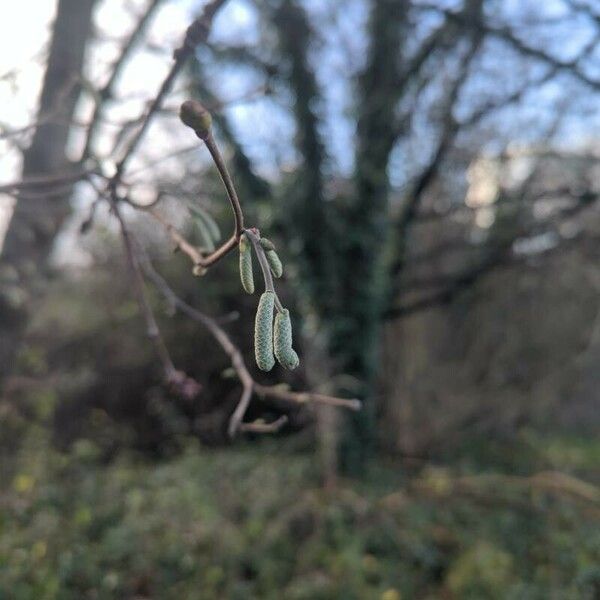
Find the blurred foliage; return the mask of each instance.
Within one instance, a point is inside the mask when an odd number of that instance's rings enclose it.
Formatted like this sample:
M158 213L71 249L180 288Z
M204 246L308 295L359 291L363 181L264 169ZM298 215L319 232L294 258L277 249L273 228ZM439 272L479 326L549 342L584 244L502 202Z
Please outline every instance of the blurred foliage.
M181 435L194 435L207 444L221 444L227 441L225 430L229 416L239 399L240 387L236 378L231 376L229 359L201 325L177 313L149 285L148 292L174 363L203 386L199 396L193 401L174 395L161 381L161 372L131 291L129 274L123 266L121 243L110 230L100 228L86 239L94 268L70 269L57 273L29 323L25 340L18 358L18 367L0 403L0 450L15 448L32 420L43 417L54 433L54 440L62 450L91 430L104 458L109 458L122 447L133 448L155 455L164 455L179 450ZM157 240L155 229L145 229L148 223L141 219L136 224L136 233L153 252L153 261L181 298L208 314L224 319L224 326L245 356L249 365L253 364L252 331L257 299L242 293L234 254L203 277L193 277L189 263L183 255L171 255L167 240ZM262 402L251 405L248 418L276 416L286 411L292 428L307 421L297 407L277 406ZM272 374L259 376L264 383L287 382L303 386L302 369L292 373L277 367ZM293 306L282 283L282 301Z
M394 463L373 465L363 482L342 482L337 490L327 493L318 488L313 457L293 451L290 441L270 440L229 450L201 450L189 437L182 455L154 464L133 453L122 453L108 465L101 463L101 449L90 439L79 439L68 454L55 450L44 427L30 426L19 453L3 469L4 484L0 496L0 597L18 600L102 598L305 599L338 599L467 598L593 600L600 592L600 505L567 489L530 486L532 478L506 478L491 464L483 471L456 455L447 465L413 467L410 473ZM535 446L525 441L514 451L514 461L528 460L534 469L546 468L559 447L574 471L587 469L600 447L597 440L548 440Z

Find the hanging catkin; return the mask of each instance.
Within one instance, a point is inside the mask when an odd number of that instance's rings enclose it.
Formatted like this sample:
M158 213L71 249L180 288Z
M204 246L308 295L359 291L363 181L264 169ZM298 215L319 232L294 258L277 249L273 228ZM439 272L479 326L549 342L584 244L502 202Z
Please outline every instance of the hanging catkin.
M215 249L215 241L213 237L212 233L205 220L197 217L194 222L203 249L208 252L213 252Z
M254 291L254 283L252 267L252 259L251 244L245 235L242 235L239 242L239 266L241 283L245 291L251 295Z
M261 296L257 310L255 322L255 337L254 341L255 351L255 357L257 365L262 371L270 371L276 362L273 353L273 317L275 294L271 291L265 291Z
M265 253L271 270L275 278L280 278L283 273L283 267L280 258L274 250L267 250Z
M262 237L264 238L260 238L260 243L263 248L272 273L275 278L280 278L283 273L283 267L280 259L276 252L274 244L267 238Z
M288 309L283 309L283 311L278 313L275 318L274 335L274 352L277 359L281 365L288 369L293 370L299 365L299 357L292 347L292 328L290 316Z
M221 238L221 232L214 218L202 207L194 205L190 205L188 208L193 217L197 220L202 222L208 230L213 241L218 242Z
M275 250L275 247L273 243L267 238L261 237L260 239L260 243L261 245L266 251L271 250Z

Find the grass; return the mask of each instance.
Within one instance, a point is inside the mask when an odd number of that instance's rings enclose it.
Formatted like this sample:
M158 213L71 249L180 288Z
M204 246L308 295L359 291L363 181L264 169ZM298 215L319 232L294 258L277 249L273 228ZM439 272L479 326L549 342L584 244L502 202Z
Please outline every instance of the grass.
M82 439L68 455L50 448L43 431L30 431L19 454L5 470L7 481L0 496L0 598L20 600L145 598L160 599L342 599L346 600L457 599L592 600L600 595L600 539L598 490L588 479L583 488L569 487L579 473L593 468L599 442L559 437L544 441L528 434L526 468L514 469L489 463L478 468L462 454L445 464L427 465L409 476L397 463L379 464L362 482L344 481L334 493L326 493L318 486L313 455L290 453L284 441L269 441L209 452L190 441L185 452L166 461L150 463L136 455L123 454L109 464L101 464L94 444ZM572 474L551 485L526 470L536 466L530 453L541 447L540 464L547 473L555 459Z

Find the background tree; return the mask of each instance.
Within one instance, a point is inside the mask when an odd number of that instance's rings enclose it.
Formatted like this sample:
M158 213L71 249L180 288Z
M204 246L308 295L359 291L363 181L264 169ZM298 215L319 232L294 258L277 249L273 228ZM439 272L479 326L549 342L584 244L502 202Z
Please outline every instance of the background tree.
M561 226L595 204L596 195L583 178L571 187L531 191L528 186L537 169L513 187L505 185L485 208L469 205L471 168L488 152L492 164L509 155L508 142L550 147L580 120L598 87L591 66L598 42L598 20L592 6L566 1L542 14L525 0L517 9L487 0L470 0L449 8L446 4L405 1L353 2L344 7L276 0L245 7L254 20L249 44L243 31L204 39L194 51L177 52L173 70L141 114L110 124L124 100L119 94L119 83L138 50L144 50L145 30L162 3L143 4L104 82L87 80L96 97L87 118L79 167L101 167L76 176L98 188L108 179L114 192L123 184L132 198L141 190L159 201L146 212L197 265L199 255L179 237L177 210L164 202L165 196L184 198L205 192L167 171L173 159L193 169L193 145L166 153L144 140L155 126L170 135L178 101L192 93L213 110L218 141L230 152L236 178L250 211L278 229L296 276L291 278L305 317L324 340L311 349L322 358L320 377L340 393L365 399L365 410L348 418L341 444L343 465L358 472L376 444L377 417L399 400L379 396L380 358L387 321L450 302L497 267L527 259L531 255L517 251L524 238L534 240L551 232L564 242ZM551 193L570 205L562 211L542 214L539 206ZM568 33L565 21L585 32L580 42L567 49L560 42ZM4 185L4 189L21 197L31 180ZM241 112L231 91L245 88ZM56 193L57 184L44 180L44 193ZM232 15L225 29L236 29ZM112 148L107 154L98 150L103 144ZM534 109L537 121L527 118Z
M599 587L598 365L600 346L597 69L600 16L591 0L432 0L187 0L97 0L95 4L62 0L52 3L13 3L0 24L0 222L13 212L1 263L4 324L0 431L0 598L194 598L308 598L597 598ZM292 370L270 365L271 315L258 319L259 361L255 361L257 294L250 294L249 250L254 251L254 289L291 311L294 336L276 335L280 362L294 366L296 348L302 363ZM33 154L44 159L35 172L22 172ZM39 103L54 104L61 117L56 123ZM56 58L56 47L78 49L75 56ZM270 243L283 261L283 277L271 281L279 272Z
M70 211L69 202L77 168L66 156L67 144L73 123L76 105L83 88L83 67L86 49L92 32L92 13L95 0L61 0L58 5L37 114L37 122L31 142L23 153L22 180L33 181L37 178L55 178L57 185L50 196L42 195L47 202L40 211L38 190L33 187L20 189L3 245L0 268L3 275L3 294L0 300L0 380L14 368L14 360L26 322L30 305L47 274L48 261L56 237Z

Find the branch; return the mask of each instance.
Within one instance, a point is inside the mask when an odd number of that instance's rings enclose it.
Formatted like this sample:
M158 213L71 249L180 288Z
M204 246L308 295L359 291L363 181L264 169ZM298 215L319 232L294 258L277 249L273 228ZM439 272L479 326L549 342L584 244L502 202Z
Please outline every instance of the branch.
M570 74L588 86L596 90L600 90L600 80L592 78L583 72L578 66L581 56L569 61L562 60L551 55L541 49L531 46L526 42L520 39L507 27L495 27L482 20L477 22L468 20L463 13L442 9L438 6L429 4L427 5L419 5L421 9L433 11L444 14L448 18L461 23L467 27L474 27L482 32L493 36L506 42L521 54L528 56L546 63L559 71L564 71Z
M232 438L240 429L258 432L278 430L285 422L281 419L268 425L263 423L243 424L243 419L253 395L301 404L308 403L318 403L358 410L362 407L360 401L353 399L345 399L309 392L293 392L281 389L277 386L267 386L257 383L250 374L241 353L217 322L186 303L177 296L162 277L155 271L140 245L135 246L118 206L119 201L125 201L138 210L145 210L164 227L178 248L187 254L197 267L206 267L216 262L238 245L241 234L247 233L253 244L262 267L267 287L273 287L270 269L266 261L264 251L257 238L258 230L246 230L244 226L244 216L234 184L212 134L211 127L211 115L200 103L190 100L183 103L180 112L182 122L192 128L198 137L204 141L218 170L228 196L234 219L234 230L232 236L213 253L205 256L179 233L176 228L160 215L154 208L155 202L146 206L137 204L118 191L128 161L139 145L152 118L161 108L162 101L170 89L177 74L198 43L206 40L210 24L215 13L225 0L214 0L205 7L204 14L188 28L183 46L175 52L175 62L148 110L137 133L130 142L107 185L105 190L99 190L99 198L106 196L119 222L129 265L132 272L138 302L147 324L148 332L163 366L167 380L187 388L191 380L175 369L161 336L145 292L144 272L171 305L206 327L228 356L242 386L242 394L229 423L228 433Z
M145 134L153 117L160 108L164 99L170 90L177 76L186 62L192 55L196 47L207 39L213 19L217 11L224 5L227 0L213 0L205 6L202 14L190 24L187 30L182 44L174 53L174 62L169 72L163 82L157 94L150 105L140 128L129 144L117 165L115 173L112 179L114 187L119 183L129 160L136 150Z
M273 292L275 297L275 305L278 311L282 312L283 308L275 290L271 268L269 265L264 249L261 244L259 236L256 234L256 230L246 230L244 232L251 242L258 260L263 275L265 286L265 291Z
M240 431L258 433L274 433L279 431L288 421L287 415L283 415L276 420L270 423L266 423L261 420L258 420L252 423L242 423L240 426Z
M100 175L97 171L90 169L88 170L78 171L61 175L49 176L28 177L18 181L0 185L0 193L6 193L11 194L23 190L32 188L35 190L39 188L44 189L49 187L62 186L86 179L91 175Z
M113 211L119 223L127 261L133 280L136 297L141 312L145 319L148 337L154 345L155 351L162 365L165 381L183 396L189 399L195 398L202 387L194 380L175 368L154 316L153 312L146 295L144 280L131 236L115 199L111 197L110 202Z
M232 128L222 109L232 103L232 101L224 101L218 98L215 93L202 78L202 64L196 59L195 64L197 72L197 80L193 86L197 95L212 114L214 122L222 138L231 149L232 153L231 163L236 174L238 182L242 182L241 189L255 198L269 197L271 193L270 185L268 181L257 174L253 168L249 157L236 137ZM259 93L264 96L269 90L268 84L241 98L245 100L250 99Z
M154 268L146 255L143 254L142 267L146 276L169 303L194 320L202 324L214 338L229 357L233 368L242 386L242 394L235 410L230 420L228 431L233 438L243 425L242 421L253 394L262 399L271 399L298 404L316 403L343 408L356 411L361 409L361 401L354 399L346 399L310 392L295 392L282 389L278 386L267 386L257 383L250 373L240 351L227 334L216 321L185 302L176 294L165 280Z
M553 189L543 190L538 193L532 198L502 198L501 202L495 201L484 207L478 206L471 206L461 203L452 204L436 210L435 206L427 210L419 210L415 216L415 221L419 224L437 220L442 220L453 215L463 213L471 214L475 213L483 208L488 208L493 209L510 205L526 203L533 204L541 200L545 202L554 201L560 202L565 200L565 197L574 197L572 188L568 186ZM577 200L581 202L586 201L588 194L577 194Z
M521 263L526 257L518 259L511 255L512 246L515 240L526 235L539 235L549 232L543 224L524 231L518 232L502 243L498 243L488 249L488 254L475 266L469 270L452 276L443 276L426 282L422 281L416 283L427 283L433 285L446 285L446 287L408 303L389 309L385 314L386 319L402 318L429 308L450 303L458 294L472 287L486 274L499 267L515 263ZM579 204L562 210L559 216L563 219L573 217L594 204L598 200L599 194L590 196L586 195L582 196ZM557 248L553 248L543 253L545 256ZM578 238L572 238L567 241L573 241Z
M406 262L406 247L407 229L414 220L423 195L438 171L459 130L459 124L453 113L460 91L468 76L471 63L479 50L483 40L483 35L476 34L472 37L470 45L455 77L447 97L444 102L442 116L443 129L436 149L430 161L420 173L400 214L396 226L396 233L395 250L397 258L391 265L390 269L392 277L403 270ZM395 280L391 287L389 298L393 302L398 290Z
M240 237L244 231L244 217L240 202L232 179L212 134L211 127L212 119L210 114L198 101L188 100L181 105L180 116L182 122L194 130L197 136L204 141L216 166L227 193L234 217L234 231L231 237L213 252L208 255L204 255L181 235L174 226L165 219L151 206L140 205L127 199L127 202L134 208L148 212L152 217L160 223L179 249L187 255L196 267L206 268L216 263L238 245ZM116 198L114 177L109 184Z
M206 255L201 252L200 249L187 240L179 231L176 227L161 215L154 207L155 202L150 206L140 205L126 198L122 198L131 206L137 210L144 212L148 214L161 225L174 244L176 249L187 255L195 267L200 267L205 269L213 265L226 255L237 246L239 241L234 233L231 237L212 253ZM205 274L201 272L197 274Z
M211 132L204 141L214 161L226 190L233 211L235 222L234 236L238 240L244 229L244 219L243 214L236 190L229 172Z
M112 67L111 75L106 83L98 92L98 98L95 105L94 110L89 126L82 156L82 161L89 157L91 151L91 147L95 139L96 133L101 120L104 107L106 101L112 98L114 89L125 66L134 48L144 33L161 0L151 0L123 47L120 55Z
M475 267L471 270L455 278L448 287L425 297L403 305L389 309L384 316L387 319L395 319L400 317L404 317L428 308L449 303L461 292L473 286L483 275L502 263L505 258L507 253L512 245L512 242L498 247L492 252Z
M459 124L453 113L460 91L469 74L469 67L482 43L482 37L475 37L472 42L471 47L461 63L459 71L445 101L442 114L443 130L436 149L432 158L416 180L407 205L403 211L399 225L401 230L411 221L420 202L422 195L429 185L437 172L439 166L452 143L459 129Z

